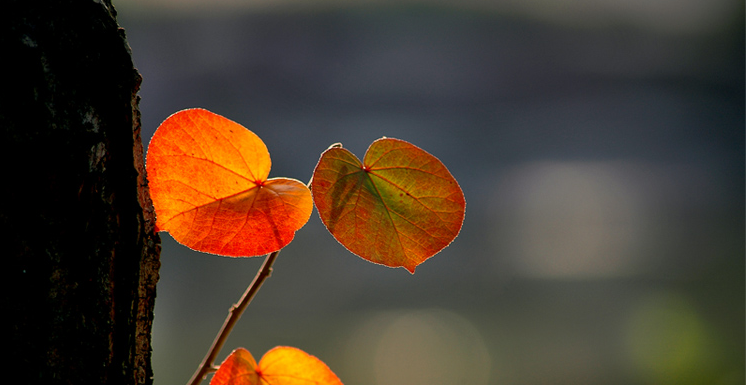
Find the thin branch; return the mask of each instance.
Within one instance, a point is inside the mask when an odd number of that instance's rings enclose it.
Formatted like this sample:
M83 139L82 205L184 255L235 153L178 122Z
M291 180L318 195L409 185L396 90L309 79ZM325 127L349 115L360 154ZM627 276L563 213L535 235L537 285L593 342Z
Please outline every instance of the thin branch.
M199 385L209 373L216 371L217 369L214 365L215 358L222 348L234 326L257 292L264 282L271 274L272 270L272 266L279 252L279 250L268 255L254 279L236 305L232 306L226 319L221 329L212 344L201 364L188 383L188 385Z

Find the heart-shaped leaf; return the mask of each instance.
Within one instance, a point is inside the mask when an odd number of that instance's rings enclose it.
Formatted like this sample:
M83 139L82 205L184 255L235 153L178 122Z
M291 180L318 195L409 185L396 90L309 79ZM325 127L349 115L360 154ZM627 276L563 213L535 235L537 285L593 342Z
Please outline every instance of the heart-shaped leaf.
M407 142L391 138L383 138L373 142L367 151L362 164L351 152L336 144L323 153L315 169L311 186L314 201L322 221L335 238L351 252L369 261L392 267L404 267L412 273L418 265L437 253L451 243L459 233L465 215L465 201L463 193L457 182L440 160L423 150Z
M243 348L236 349L225 359L211 380L210 385L343 385L338 377L329 369L327 365L317 358L293 347L275 347L264 355L257 365L250 352Z
M286 178L267 179L271 165L269 153L265 145L257 135L235 122L203 109L188 109L173 114L162 123L153 136L148 149L146 167L151 195L157 218L156 227L158 231L167 231L179 242L195 250L226 256L257 256L279 250L292 240L296 231L309 220L313 205L309 189L298 180Z

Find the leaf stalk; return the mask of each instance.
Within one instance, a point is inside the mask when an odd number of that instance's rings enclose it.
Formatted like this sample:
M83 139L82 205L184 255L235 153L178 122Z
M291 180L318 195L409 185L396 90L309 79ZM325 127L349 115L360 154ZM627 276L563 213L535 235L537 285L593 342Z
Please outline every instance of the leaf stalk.
M233 328L264 282L272 274L272 266L275 261L280 250L269 253L253 280L244 293L239 302L232 306L227 317L202 362L188 383L188 385L199 385L209 373L215 372L217 368L214 364L215 358L222 348Z

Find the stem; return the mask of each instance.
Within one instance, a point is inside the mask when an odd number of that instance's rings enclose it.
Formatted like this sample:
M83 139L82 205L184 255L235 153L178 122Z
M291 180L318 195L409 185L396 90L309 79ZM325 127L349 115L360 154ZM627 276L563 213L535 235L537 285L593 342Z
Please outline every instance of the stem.
M279 250L268 255L254 279L245 292L237 304L232 306L226 319L222 327L198 369L189 381L187 385L197 385L201 383L209 373L216 371L217 369L213 364L216 357L226 341L235 324L240 318L242 314L252 300L263 283L271 274L272 270L272 266L279 252Z

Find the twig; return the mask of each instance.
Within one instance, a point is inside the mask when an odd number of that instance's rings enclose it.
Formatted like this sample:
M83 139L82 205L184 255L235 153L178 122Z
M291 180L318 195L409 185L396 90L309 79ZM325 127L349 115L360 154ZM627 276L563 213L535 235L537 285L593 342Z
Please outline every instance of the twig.
M209 373L216 371L218 369L213 365L216 357L226 341L235 324L240 318L242 314L252 300L263 283L271 274L273 264L279 252L279 250L269 254L252 282L237 304L232 306L226 319L222 327L198 369L189 381L187 385L199 385Z

